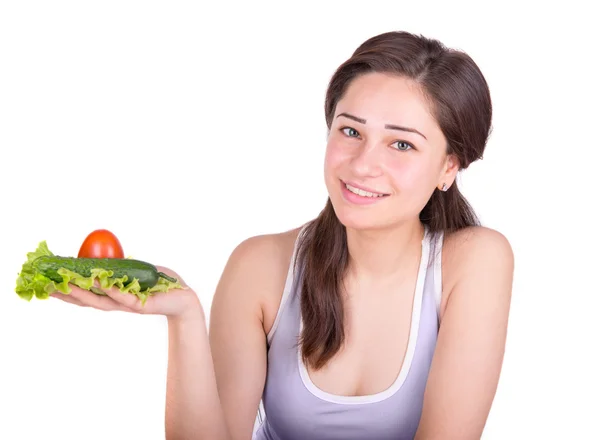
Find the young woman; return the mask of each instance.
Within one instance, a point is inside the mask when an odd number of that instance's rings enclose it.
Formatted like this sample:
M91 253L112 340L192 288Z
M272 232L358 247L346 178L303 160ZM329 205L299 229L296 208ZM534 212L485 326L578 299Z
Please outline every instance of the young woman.
M294 230L246 239L231 254L214 295L209 334L202 307L193 288L155 295L142 308L136 297L109 290L107 298L74 287L71 295L56 294L52 296L81 306L166 315L169 323L169 354L166 417L167 439L311 439L480 439L496 390L503 359L513 275L513 253L502 233L480 226L474 213L455 185L456 174L482 156L491 127L492 107L487 83L475 63L464 53L444 47L440 42L403 32L390 32L368 39L333 75L326 95L325 118L329 131L324 171L329 198L323 211L312 221ZM253 429L261 400L265 413L255 434Z

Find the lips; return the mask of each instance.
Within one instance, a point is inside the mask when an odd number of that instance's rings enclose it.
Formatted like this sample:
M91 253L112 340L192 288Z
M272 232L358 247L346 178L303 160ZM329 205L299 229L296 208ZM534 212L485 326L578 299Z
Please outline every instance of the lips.
M371 197L382 197L387 196L390 194L378 191L372 188L367 187L350 181L345 181L341 180L342 184L350 191L354 193L362 196Z

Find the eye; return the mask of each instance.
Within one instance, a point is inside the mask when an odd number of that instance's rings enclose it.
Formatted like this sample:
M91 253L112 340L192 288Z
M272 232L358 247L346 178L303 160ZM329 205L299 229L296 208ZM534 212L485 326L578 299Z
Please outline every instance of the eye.
M402 141L397 141L392 145L396 145L396 147L395 148L401 151L407 151L410 149L414 149L414 147L410 144L406 142Z
M340 130L347 136L352 137L358 137L359 135L358 131L350 127L344 127Z

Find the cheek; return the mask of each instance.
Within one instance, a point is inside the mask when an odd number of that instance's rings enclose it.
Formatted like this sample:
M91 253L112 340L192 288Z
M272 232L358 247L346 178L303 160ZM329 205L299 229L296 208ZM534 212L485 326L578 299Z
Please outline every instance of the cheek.
M396 187L400 189L409 190L414 194L418 188L426 188L431 178L430 176L432 167L424 160L419 160L422 159L416 156L407 160L395 161L394 163L390 163L388 170L389 174L392 178Z
M333 141L330 141L327 145L326 149L325 158L325 173L330 174L341 166L345 162L347 154L344 151L344 150L340 144Z

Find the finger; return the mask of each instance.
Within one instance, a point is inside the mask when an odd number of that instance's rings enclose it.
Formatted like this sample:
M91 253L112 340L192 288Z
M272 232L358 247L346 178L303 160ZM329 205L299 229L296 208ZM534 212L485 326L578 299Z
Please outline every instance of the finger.
M117 288L113 287L113 288L103 290L108 296L118 303L130 310L140 314L162 314L172 306L174 300L171 297L179 292L185 292L185 290L189 290L189 288L179 289L174 289L167 292L156 292L148 296L145 303L142 306L142 302L137 295L130 293L123 293Z
M84 289L75 286L71 286L71 291L70 296L79 301L83 304L104 311L126 311L131 312L133 311L116 302L111 297L96 294Z
M187 286L182 278L174 271L166 267L160 266L155 266L159 272L163 272L163 273L176 279L183 287L187 287Z
M50 296L59 300L75 305L82 307L89 307L89 306L76 299L70 295L62 293L51 293Z
M140 313L148 312L147 306L148 302L143 306L141 300L135 294L129 293L125 293L121 292L118 288L113 287L109 289L103 289L109 299L120 306L128 309L135 312Z

